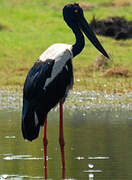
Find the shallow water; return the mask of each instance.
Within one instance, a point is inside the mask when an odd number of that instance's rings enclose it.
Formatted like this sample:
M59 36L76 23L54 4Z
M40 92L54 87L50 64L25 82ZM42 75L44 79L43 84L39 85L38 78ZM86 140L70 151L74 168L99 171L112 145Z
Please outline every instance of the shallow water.
M117 107L117 103L112 103L116 106L110 106L112 100L109 100L110 103L105 106L99 106L99 103L91 103L91 105L81 102L87 98L83 98L83 96L79 99L79 94L75 92L75 96L72 96L72 100L78 98L83 105L82 106L76 105L70 102L66 102L69 106L65 105L64 114L64 134L66 143L65 148L65 159L66 163L65 172L65 179L70 180L125 180L132 180L132 129L132 121L131 102L128 109L127 103ZM44 179L43 154L42 131L39 138L32 142L24 141L21 133L21 95L18 93L14 98L11 104L5 104L1 97L0 124L0 179L11 179L15 180L30 179ZM49 113L48 122L48 137L49 145L48 143L47 172L48 179L57 180L61 179L62 173L61 155L58 140L58 130L59 122L58 107ZM7 95L6 92L4 97L6 102ZM8 95L9 99L12 98ZM18 95L20 98L17 99Z

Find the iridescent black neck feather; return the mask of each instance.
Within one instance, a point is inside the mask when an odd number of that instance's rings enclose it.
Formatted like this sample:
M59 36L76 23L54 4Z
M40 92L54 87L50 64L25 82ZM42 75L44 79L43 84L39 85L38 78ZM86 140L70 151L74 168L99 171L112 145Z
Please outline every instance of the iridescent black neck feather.
M80 28L76 26L78 25L74 25L74 27L72 29L75 35L76 39L76 43L72 46L73 48L72 47L73 57L74 57L80 53L84 47L85 45L85 41L84 36L80 29L78 29Z

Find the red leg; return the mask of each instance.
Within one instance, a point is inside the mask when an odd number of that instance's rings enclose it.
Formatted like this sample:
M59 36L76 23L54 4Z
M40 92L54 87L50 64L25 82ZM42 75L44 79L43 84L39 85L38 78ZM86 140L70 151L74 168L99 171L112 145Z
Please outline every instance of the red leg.
M46 116L44 123L44 130L43 143L44 147L48 145L47 134L47 118Z
M47 147L48 143L47 136L47 118L46 116L44 123L44 134L43 138L44 152L44 165L45 175L45 179L47 179Z
M65 144L64 139L63 126L63 104L60 103L60 121L59 134L59 142L61 147L63 147Z
M60 120L59 135L59 141L61 152L62 166L62 179L65 179L65 159L64 146L65 144L64 140L63 125L63 104L60 103Z

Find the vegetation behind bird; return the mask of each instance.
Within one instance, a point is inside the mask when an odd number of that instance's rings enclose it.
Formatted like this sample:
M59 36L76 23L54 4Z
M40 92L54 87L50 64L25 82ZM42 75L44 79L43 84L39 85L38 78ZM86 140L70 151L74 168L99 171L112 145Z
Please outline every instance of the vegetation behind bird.
M71 30L67 27L62 18L62 9L65 4L65 1L58 0L46 2L42 0L27 0L29 1L21 0L18 1L14 0L1 0L0 5L0 25L7 28L2 28L0 31L0 74L1 78L0 85L3 86L18 85L22 86L24 82L26 74L31 66L36 60L41 53L50 45L57 42L62 42L72 44L74 41L74 37ZM127 78L122 77L120 80L115 77L106 78L101 78L102 72L98 71L93 71L93 65L94 61L99 54L97 50L89 43L91 42L86 41L86 46L82 53L78 56L73 61L75 69L75 89L96 90L114 90L116 86L117 91L128 89L131 90L132 88L132 80L131 76ZM119 66L124 66L132 71L132 61L131 57L132 47L132 40L123 40L117 41L111 38L107 37L99 36L99 39L107 51L110 53L113 60L112 62L114 67ZM95 0L94 2L91 0L89 2L93 7L85 10L85 16L89 23L94 15L99 19L101 19L112 16L121 16L126 18L126 20L132 20L131 5L127 6L117 6L107 6L103 4L106 0ZM123 85L114 85L120 82ZM107 82L110 83L106 86L104 86ZM80 3L85 1L79 1ZM55 7L59 7L56 9Z

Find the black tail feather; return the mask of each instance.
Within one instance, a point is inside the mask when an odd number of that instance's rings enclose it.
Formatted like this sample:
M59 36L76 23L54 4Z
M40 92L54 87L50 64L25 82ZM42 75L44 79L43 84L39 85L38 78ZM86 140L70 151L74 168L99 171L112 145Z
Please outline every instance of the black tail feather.
M31 104L29 104L27 100L24 99L23 104L22 120L22 132L24 139L28 139L27 140L31 141L37 138L39 134L40 128L40 124L38 120L36 123L35 116L35 112Z
M39 136L40 129L40 125L38 124L36 127L34 123L31 122L33 122L32 119L26 119L28 120L24 119L22 121L22 132L24 139L26 139L30 141L34 140L35 139Z

